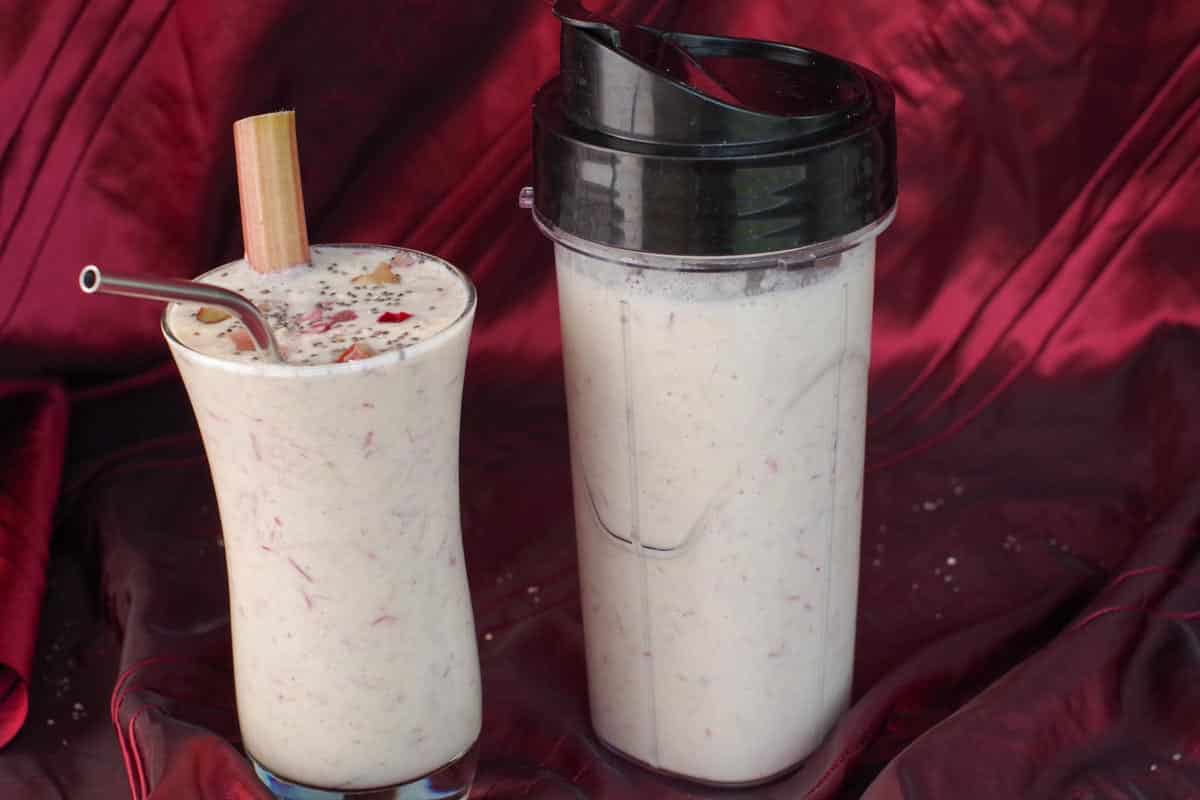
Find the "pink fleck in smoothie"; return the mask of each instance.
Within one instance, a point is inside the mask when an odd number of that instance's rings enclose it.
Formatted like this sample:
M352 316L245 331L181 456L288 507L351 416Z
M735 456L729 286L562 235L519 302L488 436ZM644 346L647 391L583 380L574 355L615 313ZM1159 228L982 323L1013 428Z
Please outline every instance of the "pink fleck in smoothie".
M441 260L412 251L372 246L319 246L311 248L312 265L265 276L252 272L243 260L218 268L200 279L244 293L267 314L288 364L265 363L244 341L240 324L187 303L169 306L163 329L192 401L207 452L220 509L228 567L238 710L245 748L258 763L296 783L349 790L388 786L413 780L452 762L473 746L481 727L480 674L461 539L458 485L459 419L465 360L475 304L473 289L463 275Z

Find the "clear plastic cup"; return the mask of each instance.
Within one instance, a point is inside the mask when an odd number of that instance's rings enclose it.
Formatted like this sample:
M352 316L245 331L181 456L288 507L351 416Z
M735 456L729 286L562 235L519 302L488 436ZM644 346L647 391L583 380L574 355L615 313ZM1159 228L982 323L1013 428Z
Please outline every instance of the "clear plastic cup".
M555 244L592 722L607 746L655 770L722 785L763 782L797 764L820 743L849 702L853 663L875 239L891 217L851 235L810 248L765 256L696 259L658 257L596 245L542 225Z

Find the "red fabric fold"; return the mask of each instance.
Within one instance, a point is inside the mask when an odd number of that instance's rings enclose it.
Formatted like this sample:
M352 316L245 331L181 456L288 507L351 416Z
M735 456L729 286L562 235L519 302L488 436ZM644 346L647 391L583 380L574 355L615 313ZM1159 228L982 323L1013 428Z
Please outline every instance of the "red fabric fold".
M1191 501L1152 531L1124 569L1114 576L1083 613L1048 646L970 700L890 762L863 798L874 800L961 796L979 787L977 753L989 753L989 796L1053 800L1078 797L1163 798L1200 796L1200 778L1193 767L1200 748L1196 724L1200 703L1200 648L1195 621L1200 620L1200 558L1195 545L1200 509L1200 486L1192 486Z
M0 611L0 748L9 742L23 725L27 714L37 628L45 585L45 574L66 437L67 403L62 389L53 382L0 382Z

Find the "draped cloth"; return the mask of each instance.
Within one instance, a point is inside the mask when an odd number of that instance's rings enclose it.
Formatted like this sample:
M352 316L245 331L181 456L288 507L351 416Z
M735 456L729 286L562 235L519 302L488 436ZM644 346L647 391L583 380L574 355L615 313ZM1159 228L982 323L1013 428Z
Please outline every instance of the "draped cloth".
M241 254L231 122L250 113L295 108L311 241L396 243L439 254L467 270L480 291L464 404L462 471L464 537L484 674L484 722L475 797L685 798L719 793L648 774L602 749L589 727L573 535L552 251L515 199L530 177L530 96L556 70L558 25L544 2L233 3L226 0L9 0L0 29L0 738L0 798L265 799L238 749L219 520L193 417L161 338L155 304L80 295L75 276L87 262L125 273L188 278ZM898 103L901 211L879 246L854 701L820 749L793 774L770 786L724 794L752 798L1048 799L1200 797L1200 277L1196 268L1200 198L1200 4L1021 0L876 0L807 5L783 0L596 0L596 6L669 29L759 37L808 46L865 64L894 82Z

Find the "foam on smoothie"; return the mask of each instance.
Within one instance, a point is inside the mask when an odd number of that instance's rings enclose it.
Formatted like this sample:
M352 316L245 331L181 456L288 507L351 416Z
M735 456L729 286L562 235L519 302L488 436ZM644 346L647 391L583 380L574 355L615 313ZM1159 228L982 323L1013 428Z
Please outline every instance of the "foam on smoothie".
M386 248L325 245L311 247L311 265L265 275L255 272L243 258L207 273L198 280L238 292L254 303L267 317L286 363L301 366L335 363L351 345L366 344L374 354L408 347L441 333L459 319L469 303L468 286L440 260L411 251ZM171 305L166 317L169 330L187 347L212 356L250 362L264 359L254 348L237 349L240 324L233 316L214 323L199 319L200 304ZM397 281L390 283L367 282L383 263Z

